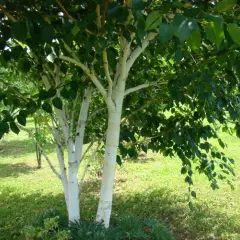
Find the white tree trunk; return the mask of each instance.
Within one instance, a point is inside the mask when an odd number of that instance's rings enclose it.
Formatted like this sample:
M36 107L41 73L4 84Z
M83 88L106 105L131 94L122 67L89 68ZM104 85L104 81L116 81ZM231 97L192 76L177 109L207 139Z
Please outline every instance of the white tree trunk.
M67 212L68 210L68 181L66 173L66 169L64 161L64 157L63 152L61 148L57 143L56 145L56 149L59 165L61 176L61 180L64 190L64 195L67 208Z
M77 126L76 130L76 134L75 143L73 143L70 138L69 140L68 145L68 209L69 221L72 222L77 221L80 219L79 196L78 173L78 171L81 159L82 154L84 137L85 133L85 129L88 113L89 106L91 95L91 89L87 89L84 95L80 112Z
M80 218L79 199L78 177L78 165L76 161L72 161L72 159L69 160L68 169L68 214L69 222L71 222L78 221ZM73 156L68 156L71 158L73 158Z
M109 226L110 219L112 207L112 202L114 182L115 177L116 163L117 151L119 143L120 129L121 118L122 106L124 95L124 91L125 85L124 83L119 86L116 86L113 92L115 106L115 109L108 109L108 125L106 138L105 153L102 182L101 185L100 197L97 214L96 221L104 223L105 227Z

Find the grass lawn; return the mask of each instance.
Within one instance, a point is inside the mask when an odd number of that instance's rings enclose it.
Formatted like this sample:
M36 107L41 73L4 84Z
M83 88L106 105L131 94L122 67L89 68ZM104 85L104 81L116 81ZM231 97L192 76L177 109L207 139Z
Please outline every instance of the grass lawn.
M180 173L180 162L178 158L172 159L165 159L160 155L149 155L148 159L125 163L117 172L113 205L113 217L126 214L130 214L159 219L167 223L177 240L206 240L210 239L233 240L240 240L240 161L239 157L240 151L240 140L222 133L223 138L229 145L226 153L236 160L236 178L235 185L236 189L234 193L226 184L221 184L220 190L212 191L206 179L198 175L194 177L194 188L197 193L197 198L194 202L194 208L191 212L188 207L188 198L187 185L183 182L184 177ZM65 207L61 184L48 167L44 160L42 169L36 170L36 161L34 145L25 133L21 133L17 136L10 133L0 144L0 240L21 239L20 234L23 226L27 225L36 216L53 206L65 212ZM94 219L97 209L98 191L100 186L100 182L93 167L89 173L81 195L81 216L86 219ZM53 148L49 147L48 151L51 158L56 164L56 159Z

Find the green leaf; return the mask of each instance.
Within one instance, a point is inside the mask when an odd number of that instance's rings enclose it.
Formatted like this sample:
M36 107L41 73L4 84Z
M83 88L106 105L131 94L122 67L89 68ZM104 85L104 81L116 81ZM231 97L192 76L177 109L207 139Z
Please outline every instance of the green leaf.
M0 0L0 5L4 5L5 3L5 1L4 0Z
M0 132L7 133L9 131L9 127L8 123L0 121Z
M20 124L24 126L26 126L26 116L22 115L19 114L17 117L17 119L19 123Z
M191 196L195 198L196 198L196 192L195 191L191 191Z
M46 24L43 25L41 29L41 36L43 41L47 43L51 43L55 35L54 28L53 29L52 25L46 23Z
M116 161L119 166L123 165L122 164L121 158L118 154L117 157Z
M225 146L224 142L220 139L218 139L218 141L219 145L223 148L225 148Z
M187 173L187 169L184 165L184 167L182 167L181 172L181 174L186 174Z
M29 72L31 68L31 64L30 61L26 60L28 59L22 59L24 60L19 62L19 66L20 70L21 70L25 73Z
M2 67L7 68L7 63L3 56L1 54L0 57L0 63Z
M40 100L44 100L48 98L48 95L47 91L43 90L40 90L39 94L39 98Z
M218 12L223 12L233 9L236 4L237 4L237 0L223 0L221 1L216 5L215 10Z
M55 108L56 107L58 109L62 110L63 106L62 100L58 97L55 97L52 101L52 102Z
M145 26L145 30L150 30L158 28L162 22L162 16L160 12L161 11L154 11L150 13L147 17Z
M197 28L191 35L188 39L187 42L192 51L197 52L195 53L199 52L201 44L201 35L199 29Z
M190 202L188 204L190 210L193 210L193 204L194 203Z
M25 24L21 22L14 22L11 27L12 31L13 34L16 39L20 41L24 41L27 36L27 29Z
M68 99L70 98L70 91L66 88L64 87L61 91L60 93L63 98Z
M42 106L42 109L48 113L52 113L52 108L50 104L46 102L44 102Z
M75 24L73 28L71 30L72 35L74 36L78 35L77 34L80 30L79 26L77 25L79 24Z
M99 42L102 48L106 48L107 46L107 42L106 38L102 37L100 37L99 40Z
M128 29L124 29L123 31L123 35L125 39L129 42L131 42L131 34L129 30Z
M46 100L46 99L54 97L56 94L56 90L54 88L50 88L48 91L42 90L40 90L39 95L39 99L42 100Z
M192 18L188 18L182 15L176 15L174 19L173 24L175 28L175 34L179 39L182 42L188 39L194 30L197 29L198 26L196 20Z
M49 62L54 63L54 62L57 57L54 53L50 53L46 58Z
M240 47L240 29L238 25L234 23L231 23L227 25L227 29L233 41L237 43Z
M110 4L107 10L107 17L111 19L112 18L113 18L117 17L121 9L121 8L117 3L113 3L111 4Z
M214 44L216 45L219 50L221 44L224 39L224 33L223 26L222 22L212 22L208 24L208 27L206 31L206 35L209 40Z
M136 37L141 41L145 36L146 32L145 31L145 23L144 19L141 19L138 21L136 33Z
M160 42L163 44L167 44L172 38L174 34L175 30L174 26L171 24L162 23L160 26L159 31L160 38Z
M142 0L132 0L132 5L134 9L140 10L144 8L144 4Z
M192 178L189 176L188 175L185 179L185 180L189 185L193 185Z
M12 131L16 134L19 134L20 130L19 129L15 123L16 122L10 122L10 127Z
M182 60L183 56L182 50L180 49L178 49L175 54L174 60L177 62L180 62Z
M148 150L147 146L143 145L142 144L141 148L146 154Z

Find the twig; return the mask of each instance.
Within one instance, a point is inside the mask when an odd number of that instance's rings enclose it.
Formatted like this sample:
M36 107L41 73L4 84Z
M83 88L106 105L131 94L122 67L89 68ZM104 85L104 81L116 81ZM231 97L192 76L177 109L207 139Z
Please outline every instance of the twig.
M17 123L15 124L19 127L18 128L28 133L37 145L39 149L40 149L42 153L49 165L51 169L58 178L60 179L62 178L61 176L56 170L52 164L50 160L46 154L46 153L41 146L34 136L31 132L31 131Z
M86 175L87 171L90 166L90 164L93 160L96 154L99 149L99 147L100 147L103 140L104 139L106 134L104 134L101 139L99 139L98 145L93 152L88 160L88 161L83 172L82 177L79 184L79 196L81 193L81 191L84 179Z
M66 10L60 1L61 0L56 0L57 3L64 13L69 19L74 20L74 19Z
M156 81L154 82L153 82L142 84L138 86L131 88L130 88L126 90L124 95L126 96L127 95L133 92L137 91L141 89L147 88L151 86L164 85L168 84L168 81L162 82Z

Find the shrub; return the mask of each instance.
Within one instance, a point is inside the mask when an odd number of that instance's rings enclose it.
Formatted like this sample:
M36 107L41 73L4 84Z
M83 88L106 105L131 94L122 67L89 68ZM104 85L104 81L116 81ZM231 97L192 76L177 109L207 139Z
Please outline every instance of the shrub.
M38 218L34 219L31 225L26 226L23 231L25 236L27 240L68 240L72 239L71 237L71 233L69 229L67 229L67 219L56 210L54 209L50 209L45 212L45 213L41 214Z
M120 239L121 233L119 228L116 228L110 227L106 229L102 223L90 222L84 221L82 220L77 222L71 223L70 228L72 235L72 239L75 240L81 239L92 240L116 240Z
M162 223L154 219L147 219L143 220L137 216L133 216L129 215L131 216L125 216L116 221L116 223L120 228L122 233L122 237L121 239L144 239L163 240L174 240L174 238L168 228Z
M32 224L24 228L24 233L27 240L77 240L81 239L88 240L136 240L134 239L142 240L146 239L159 240L174 240L174 239L168 228L162 223L154 219L146 219L144 220L136 216L126 216L120 217L114 221L114 225L106 229L102 223L90 222L82 220L74 222L69 225L66 218L61 213L54 209L50 209L41 215L32 222Z

